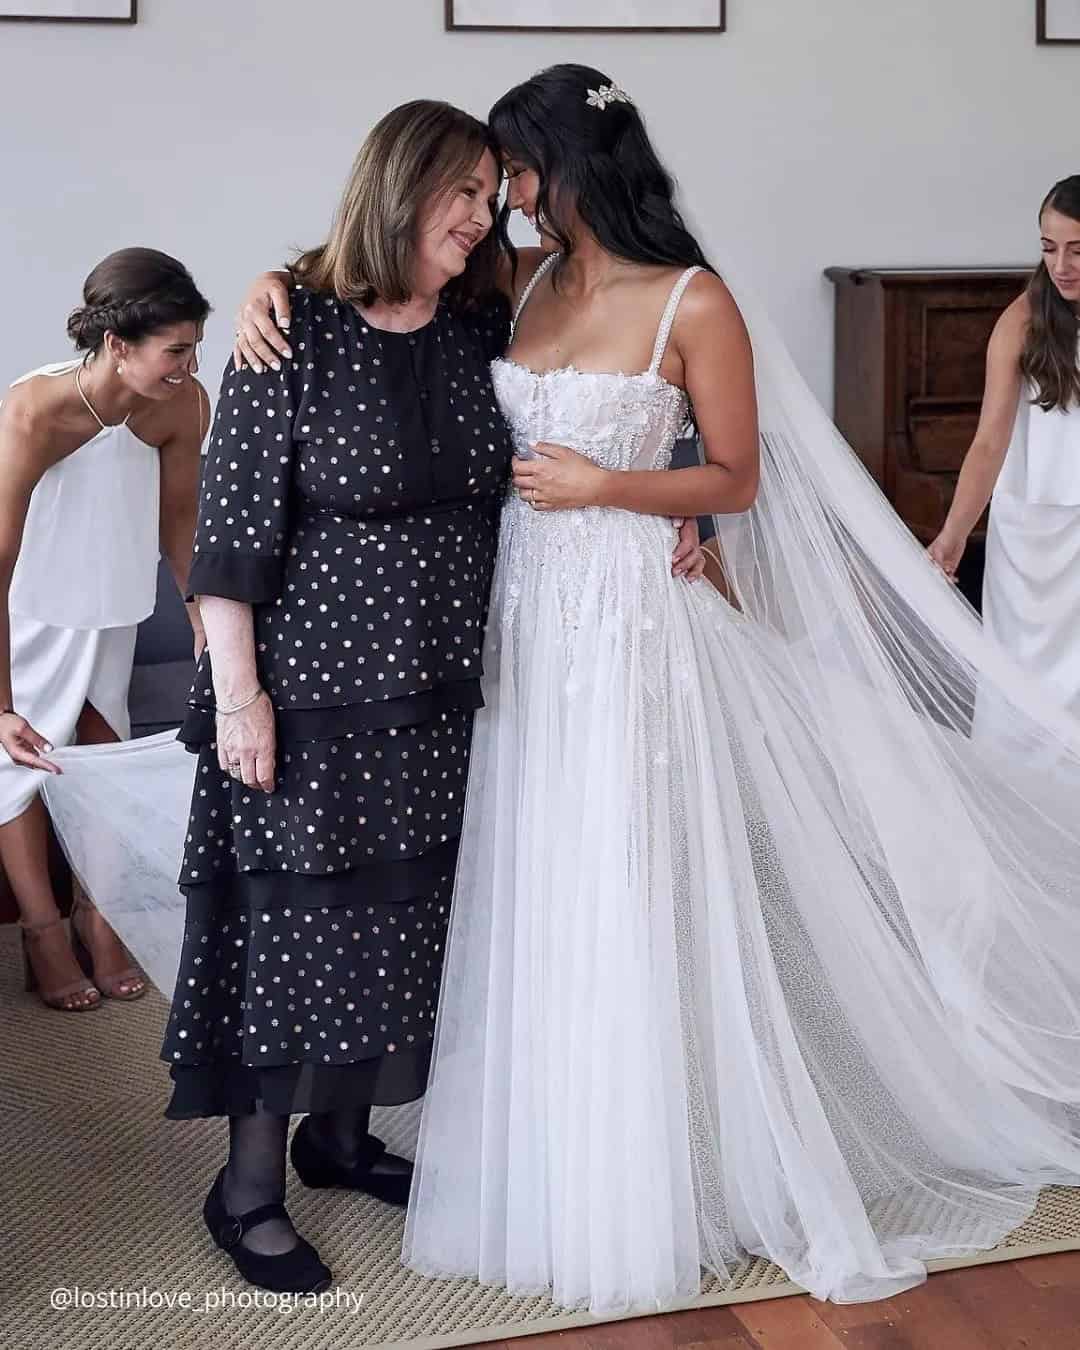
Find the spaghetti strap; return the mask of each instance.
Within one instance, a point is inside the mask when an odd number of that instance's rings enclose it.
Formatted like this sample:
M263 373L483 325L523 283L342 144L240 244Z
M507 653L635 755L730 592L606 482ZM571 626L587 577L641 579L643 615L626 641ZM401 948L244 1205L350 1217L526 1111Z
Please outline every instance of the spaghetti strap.
M557 251L549 254L540 262L523 291L513 318L511 331L512 333L523 310L535 287L559 256Z
M653 352L652 360L648 369L649 374L657 374L665 352L676 313L680 302L688 284L697 273L705 270L700 266L695 265L683 272L674 285L662 315Z

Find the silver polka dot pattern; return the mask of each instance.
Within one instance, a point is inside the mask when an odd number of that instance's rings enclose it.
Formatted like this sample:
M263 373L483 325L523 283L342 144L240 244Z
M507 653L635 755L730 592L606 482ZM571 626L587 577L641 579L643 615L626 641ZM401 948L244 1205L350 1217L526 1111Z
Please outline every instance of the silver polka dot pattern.
M189 905L179 976L163 1052L165 1061L215 1082L232 1071L368 1064L376 1057L416 1054L430 1047L452 880L452 862L462 818L474 703L456 693L479 681L484 621L512 445L492 391L489 363L507 340L502 311L463 316L443 305L426 328L412 335L377 333L347 305L296 288L290 340L297 357L280 372L225 374L205 468L191 590L252 603L258 670L278 715L277 781L272 795L246 788L220 771L212 738L213 688L208 656L199 665L183 738L199 755L181 878Z

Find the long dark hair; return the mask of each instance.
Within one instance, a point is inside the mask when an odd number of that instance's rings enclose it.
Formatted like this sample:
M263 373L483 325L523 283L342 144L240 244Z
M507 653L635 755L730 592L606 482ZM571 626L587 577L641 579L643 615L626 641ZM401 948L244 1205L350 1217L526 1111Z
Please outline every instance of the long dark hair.
M1030 311L1030 323L1020 362L1021 370L1037 392L1033 402L1046 411L1058 408L1065 412L1073 402L1080 404L1080 367L1077 360L1077 346L1080 335L1080 319L1070 303L1063 298L1051 279L1044 259L1032 277L1027 289ZM1039 218L1049 208L1080 223L1080 175L1073 175L1057 182L1040 205Z
M160 251L142 247L130 247L111 253L90 272L83 286L83 305L71 312L66 331L78 350L96 353L109 330L125 340L134 342L174 323L187 322L202 323L210 312L210 305L199 291L189 271L176 259Z
M605 97L604 91L614 89L614 80L597 70L573 63L549 67L503 95L489 112L489 124L502 152L539 174L538 213L546 232L559 242L564 260L574 252L574 241L567 218L572 207L606 251L626 261L688 267L696 264L714 272L674 204L675 184L652 145L635 104ZM508 208L504 207L498 224L503 246L514 257L507 230Z
M489 127L468 113L441 101L413 100L386 113L367 136L356 157L326 242L301 254L291 266L293 278L316 291L333 294L341 301L370 305L377 299L399 305L410 298L420 212L429 200L450 191L455 182L470 172L486 150L491 150L498 167L499 156ZM450 280L442 293L448 301L466 305L494 294L500 236L493 228L470 254L464 273Z

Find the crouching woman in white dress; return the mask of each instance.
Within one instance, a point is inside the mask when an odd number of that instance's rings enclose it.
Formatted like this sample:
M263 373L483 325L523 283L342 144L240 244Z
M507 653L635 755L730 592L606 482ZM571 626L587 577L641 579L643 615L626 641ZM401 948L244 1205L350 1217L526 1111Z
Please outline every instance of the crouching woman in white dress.
M983 408L976 436L966 456L946 523L928 552L949 576L954 576L972 530L990 501L982 612L986 632L1028 670L1044 678L1047 687L1073 714L1080 711L1080 346L1080 174L1058 182L1044 200L1039 214L1043 259L1025 292L1001 315L990 341Z
M153 612L159 551L164 553L183 593L191 560L202 443L208 420L208 400L195 378L197 345L209 306L182 263L152 249L132 248L113 253L92 270L84 286L84 304L69 317L68 334L84 356L36 370L16 381L0 408L0 746L0 858L19 907L27 985L51 1008L76 1012L100 1006L103 996L129 1001L145 992L146 982L108 924L77 889L69 940L49 877L46 810L39 794L46 775L61 771L48 757L57 745L113 741L130 736L127 702L137 624ZM197 654L205 643L195 606L189 608Z

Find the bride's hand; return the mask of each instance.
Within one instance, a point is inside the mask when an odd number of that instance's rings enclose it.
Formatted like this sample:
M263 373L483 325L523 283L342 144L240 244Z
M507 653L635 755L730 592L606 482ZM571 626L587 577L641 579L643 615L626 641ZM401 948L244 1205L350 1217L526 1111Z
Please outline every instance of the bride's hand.
M291 358L292 352L281 330L289 328L291 316L288 294L288 272L268 272L260 275L249 289L235 318L234 367L238 372L247 364L257 373L261 373L266 365L280 370L280 357Z
M678 532L678 539L672 558L672 576L684 576L689 581L696 581L704 574L705 564L705 555L700 545L700 533L696 516L685 519L676 519L672 521Z
M536 453L537 458L515 458L513 466L513 483L523 499L537 510L569 509L601 504L601 486L609 472L567 446L539 442L531 447Z

